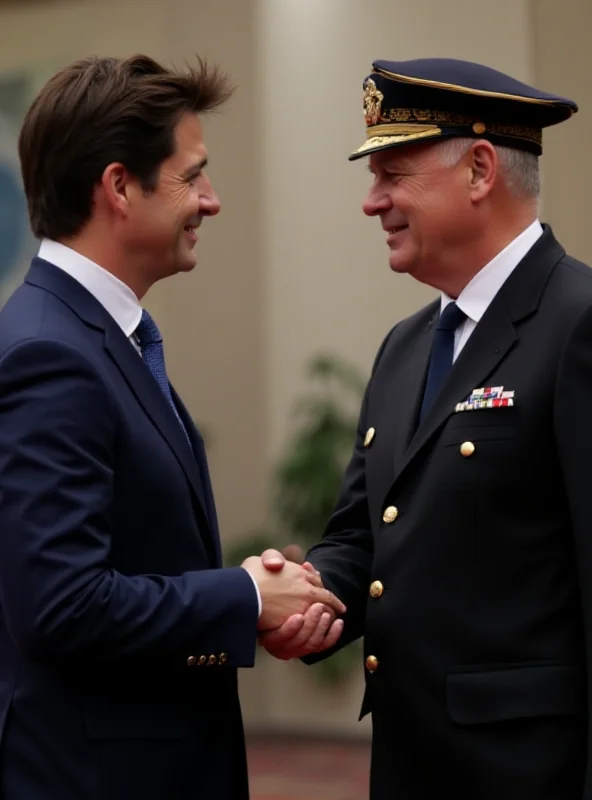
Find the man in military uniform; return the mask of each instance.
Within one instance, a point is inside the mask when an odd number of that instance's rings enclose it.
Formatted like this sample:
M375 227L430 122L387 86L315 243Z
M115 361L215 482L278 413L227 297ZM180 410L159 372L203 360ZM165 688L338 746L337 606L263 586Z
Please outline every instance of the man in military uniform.
M325 583L348 607L338 647L364 636L366 685L362 714L373 713L371 800L430 800L447 789L459 800L579 800L592 798L590 714L592 591L592 271L569 256L538 217L538 164L544 128L567 119L578 109L575 102L537 90L489 68L454 60L430 59L398 63L377 61L363 84L367 140L350 158L368 157L373 181L364 205L364 213L378 218L385 232L391 269L439 289L439 299L393 327L378 352L363 403L355 447L337 504L322 541L306 555ZM302 657L312 662L331 654L322 636L332 622L328 615L314 625L301 616L262 638L266 647L279 658Z

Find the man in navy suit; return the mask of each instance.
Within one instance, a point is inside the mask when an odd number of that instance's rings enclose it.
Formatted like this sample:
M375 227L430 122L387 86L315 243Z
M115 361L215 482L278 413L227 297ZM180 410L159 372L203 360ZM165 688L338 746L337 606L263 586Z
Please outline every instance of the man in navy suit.
M42 244L26 278L0 313L0 791L3 800L173 800L186 796L232 800L248 797L244 744L235 668L253 666L258 632L279 627L290 615L325 606L339 615L345 609L312 572L290 563L273 572L254 556L237 568L222 569L217 523L203 441L166 376L162 339L156 324L139 303L155 281L195 267L196 232L205 217L217 214L221 205L204 171L206 160L199 115L219 105L230 94L224 76L201 63L185 73L170 72L143 55L124 60L87 58L59 71L41 91L26 116L18 145L32 228Z

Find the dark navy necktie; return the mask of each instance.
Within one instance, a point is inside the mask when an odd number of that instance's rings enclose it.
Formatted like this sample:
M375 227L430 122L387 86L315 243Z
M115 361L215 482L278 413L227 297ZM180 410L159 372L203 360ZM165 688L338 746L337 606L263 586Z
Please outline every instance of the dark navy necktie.
M465 313L459 309L456 303L452 302L447 305L440 316L434 333L427 378L420 414L420 422L424 419L446 380L453 366L454 346L455 331L467 318Z
M141 349L143 359L164 395L173 411L190 445L190 440L179 414L173 399L166 371L162 336L158 327L148 312L143 309L141 320L135 332Z

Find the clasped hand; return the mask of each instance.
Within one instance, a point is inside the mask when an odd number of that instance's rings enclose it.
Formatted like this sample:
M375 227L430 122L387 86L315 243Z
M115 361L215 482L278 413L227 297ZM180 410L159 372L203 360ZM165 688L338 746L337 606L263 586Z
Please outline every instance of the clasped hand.
M281 659L297 658L332 647L336 644L343 630L343 620L335 618L345 613L346 607L337 597L323 587L321 576L310 563L298 564L286 560L282 554L275 550L267 550L259 557L249 557L242 564L256 582L261 596L262 608L258 626L260 633L260 643L274 656Z

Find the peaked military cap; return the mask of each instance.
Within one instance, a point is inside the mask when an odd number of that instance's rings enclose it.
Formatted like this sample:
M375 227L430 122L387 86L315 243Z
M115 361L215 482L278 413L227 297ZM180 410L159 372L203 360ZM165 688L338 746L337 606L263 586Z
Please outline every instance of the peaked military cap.
M377 151L407 144L453 137L485 138L496 144L522 149L540 155L542 151L542 129L566 120L579 109L574 101L541 91L489 67L460 60L433 58L397 62L376 60L363 84L363 109L366 126L367 141L348 157L353 160Z

